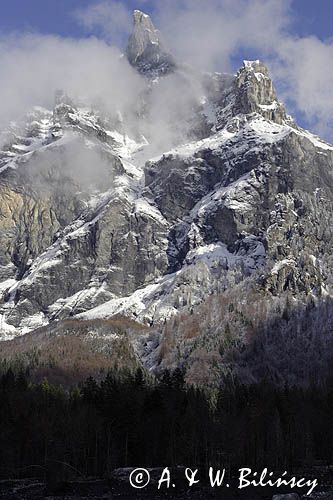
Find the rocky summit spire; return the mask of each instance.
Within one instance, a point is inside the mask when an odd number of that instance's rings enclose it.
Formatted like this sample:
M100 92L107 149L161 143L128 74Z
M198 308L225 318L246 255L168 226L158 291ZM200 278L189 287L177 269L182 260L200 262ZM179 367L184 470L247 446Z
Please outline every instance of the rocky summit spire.
M142 73L148 73L165 74L170 72L175 66L173 58L164 48L160 40L159 31L153 26L150 16L136 9L133 14L134 25L132 34L129 39L126 52L130 64L134 66Z
M262 115L267 119L280 124L284 123L287 118L285 109L282 103L279 102L267 67L259 60L253 61L244 61L243 66L239 71L236 78L236 108L233 112L246 114L256 112Z

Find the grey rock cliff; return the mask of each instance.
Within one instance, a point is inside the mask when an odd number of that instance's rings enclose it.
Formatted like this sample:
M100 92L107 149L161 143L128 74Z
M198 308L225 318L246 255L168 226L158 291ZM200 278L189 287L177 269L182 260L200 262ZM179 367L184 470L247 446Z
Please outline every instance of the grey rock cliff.
M171 55L165 49L160 39L160 35L154 26L149 16L139 10L135 10L133 14L133 31L130 37L126 51L129 62L141 72L144 73L167 74L175 68L175 63Z

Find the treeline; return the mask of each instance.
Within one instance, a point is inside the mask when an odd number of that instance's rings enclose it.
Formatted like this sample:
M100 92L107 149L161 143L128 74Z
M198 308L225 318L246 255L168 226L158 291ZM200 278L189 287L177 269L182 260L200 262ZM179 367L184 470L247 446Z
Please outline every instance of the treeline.
M186 381L192 384L215 388L219 386L222 378L229 374L245 383L249 381L271 380L276 385L284 386L303 385L322 386L332 374L333 358L333 299L329 296L318 299L311 295L298 300L288 291L278 297L268 296L255 289L248 283L243 282L238 286L229 290L222 294L209 296L205 302L198 306L190 316L176 315L162 327L158 362L160 368L179 365L179 360L183 360L186 367Z
M228 380L219 391L212 395L185 385L182 372L178 369L173 373L165 372L158 383L139 369L135 372L111 372L98 384L92 377L80 386L68 392L45 381L39 384L31 384L26 373L15 373L10 369L0 376L0 473L2 478L15 477L42 476L55 481L64 479L70 475L105 477L115 468L129 466L170 466L181 465L201 467L213 466L270 466L272 470L287 469L319 460L333 464L333 381L324 390L298 389L277 389L268 383L251 386L241 385Z

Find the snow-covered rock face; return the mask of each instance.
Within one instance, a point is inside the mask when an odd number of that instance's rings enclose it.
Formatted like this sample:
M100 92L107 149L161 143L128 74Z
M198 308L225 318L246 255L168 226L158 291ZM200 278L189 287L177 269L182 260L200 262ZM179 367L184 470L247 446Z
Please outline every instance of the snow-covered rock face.
M166 74L176 67L172 56L164 49L160 39L159 33L154 26L149 16L136 9L133 14L133 32L130 36L126 52L129 61L133 66L137 67L140 72L145 73L154 73L155 75Z
M0 337L8 338L71 315L83 319L106 318L122 314L150 324L161 323L182 311L190 312L211 294L220 294L246 279L263 293L272 296L289 291L297 296L332 294L333 147L296 126L278 100L266 67L260 61L246 62L236 75L201 75L178 68L164 50L150 17L136 10L134 14L134 31L126 51L131 64L144 73L147 86L142 105L143 112L129 128L123 119L105 116L90 108L81 106L62 92L58 92L53 110L33 109L21 126L13 126L1 135L6 137L0 155ZM161 93L171 77L176 82L189 82L206 93L187 108L188 114L176 123L178 142L172 150L165 151L141 136L149 120L152 91L157 85ZM158 155L146 162L150 150L158 151Z

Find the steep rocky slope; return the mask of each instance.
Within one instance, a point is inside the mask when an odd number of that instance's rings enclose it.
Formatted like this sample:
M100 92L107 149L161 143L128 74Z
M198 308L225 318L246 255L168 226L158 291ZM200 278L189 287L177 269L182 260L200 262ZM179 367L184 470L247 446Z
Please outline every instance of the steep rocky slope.
M115 315L124 315L150 325L159 325L181 313L190 314L209 296L222 294L243 282L252 286L267 302L287 294L300 304L310 297L323 298L332 294L332 271L333 147L297 126L278 99L266 67L260 61L246 61L236 75L197 74L190 68L177 64L164 48L149 16L135 10L133 32L126 51L129 61L141 74L146 86L135 120L136 132L126 118L105 115L99 110L87 107L59 92L53 110L37 108L26 117L24 125L10 126L0 154L0 335L4 340L71 316L87 320L111 318ZM157 92L163 95L169 82L172 88L175 83L197 89L188 98L187 114L175 122L173 116L166 125L182 132L171 135L169 143L158 143L150 125L152 103ZM242 290L246 301L247 284Z

